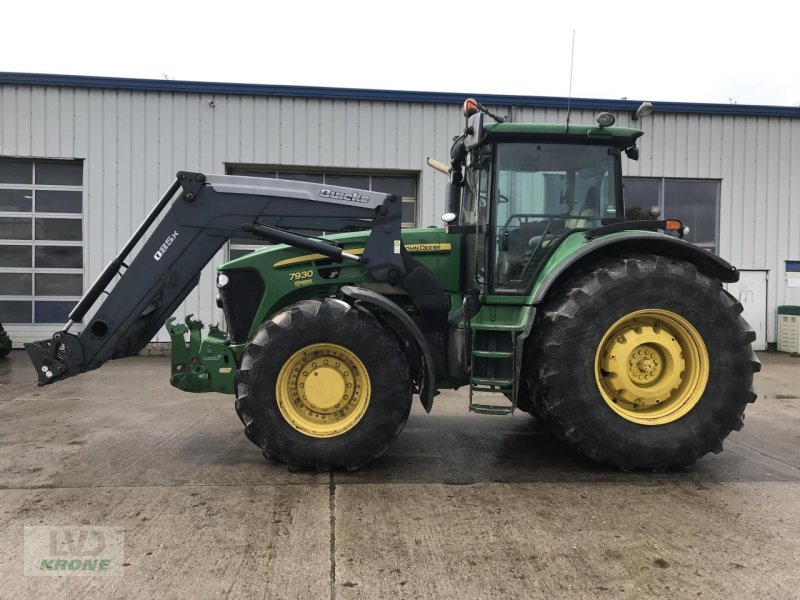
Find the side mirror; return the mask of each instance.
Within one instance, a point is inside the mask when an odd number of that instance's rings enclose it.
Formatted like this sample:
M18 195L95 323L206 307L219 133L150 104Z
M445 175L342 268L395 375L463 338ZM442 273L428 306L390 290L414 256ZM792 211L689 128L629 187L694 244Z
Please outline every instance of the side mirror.
M467 121L467 125L465 132L464 144L466 149L470 150L479 146L483 139L484 135L484 129L483 124L484 116L484 112L476 112L469 117Z

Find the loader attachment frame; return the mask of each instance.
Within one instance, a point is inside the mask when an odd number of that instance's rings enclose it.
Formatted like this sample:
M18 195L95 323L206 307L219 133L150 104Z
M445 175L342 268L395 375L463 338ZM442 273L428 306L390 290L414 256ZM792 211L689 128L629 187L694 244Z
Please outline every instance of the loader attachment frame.
M116 257L111 261L69 315L69 322L50 339L29 343L25 346L37 371L39 386L97 368L108 360L137 354L152 338L197 284L202 270L231 236L260 238L323 254L334 260L352 260L362 263L375 279L402 285L409 261L401 240L402 203L397 197L383 193L311 183L274 179L179 172L169 188ZM371 230L364 253L360 256L350 255L335 244L286 231L287 227L315 228L315 221L322 223L329 232L338 222L342 231L358 223ZM68 332L72 325L81 321L104 293L108 294L79 335ZM125 262L140 242L141 247L130 262Z

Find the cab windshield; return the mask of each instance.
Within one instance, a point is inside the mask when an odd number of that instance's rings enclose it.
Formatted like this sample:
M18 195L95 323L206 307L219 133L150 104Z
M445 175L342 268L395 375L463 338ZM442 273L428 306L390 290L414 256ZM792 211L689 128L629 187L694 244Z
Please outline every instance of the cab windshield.
M615 152L606 146L550 144L544 143L504 143L497 145L495 179L494 249L496 258L494 284L495 292L517 293L526 292L530 287L541 263L554 242L570 231L599 226L602 219L621 216L623 212L618 192Z

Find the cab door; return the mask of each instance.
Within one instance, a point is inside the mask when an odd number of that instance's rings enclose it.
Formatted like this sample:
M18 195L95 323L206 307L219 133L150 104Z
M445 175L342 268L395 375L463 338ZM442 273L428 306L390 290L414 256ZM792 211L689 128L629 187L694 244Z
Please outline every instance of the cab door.
M497 144L494 177L494 208L489 246L492 250L490 288L492 294L527 296L546 259L569 233L599 226L604 217L617 215L615 161L608 147L595 145L513 142Z

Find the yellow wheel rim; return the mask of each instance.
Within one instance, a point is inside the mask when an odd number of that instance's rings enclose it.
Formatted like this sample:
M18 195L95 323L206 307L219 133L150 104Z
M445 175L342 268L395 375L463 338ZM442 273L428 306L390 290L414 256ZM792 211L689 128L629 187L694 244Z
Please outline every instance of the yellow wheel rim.
M707 349L699 332L684 318L669 311L658 309L634 311L616 321L607 331L597 349L595 363L595 378L602 397L611 409L626 420L645 425L661 425L675 421L693 409L704 393L709 375L709 359Z
M363 417L369 404L371 393L370 379L364 365L356 355L346 348L335 344L320 343L309 345L295 352L284 364L279 372L276 387L276 396L281 415L295 429L309 436L321 438L338 436L353 428Z

